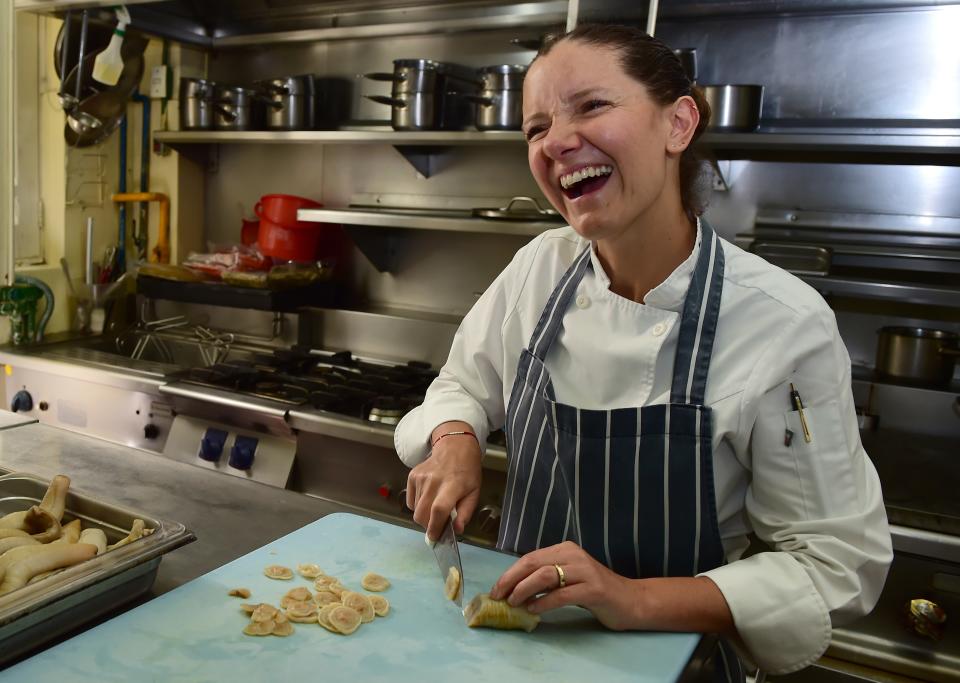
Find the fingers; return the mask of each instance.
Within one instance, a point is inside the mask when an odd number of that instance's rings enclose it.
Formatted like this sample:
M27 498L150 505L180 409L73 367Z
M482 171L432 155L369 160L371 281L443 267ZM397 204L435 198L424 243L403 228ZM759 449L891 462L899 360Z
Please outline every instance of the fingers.
M582 552L578 546L569 542L563 543L534 551L522 557L503 573L491 590L490 596L495 599L503 599L509 595L521 581L543 566L550 566L556 577L552 564L563 564L565 571L567 566L574 557L574 552Z
M559 589L559 576L553 564L542 566L538 568L517 584L509 595L508 602L514 606L522 605L538 594ZM570 569L564 569L566 581L571 582Z
M476 510L478 504L480 491L477 489L466 496L457 503L457 517L454 523L454 529L457 534L462 534L467 524L468 524Z
M582 605L588 602L588 590L586 584L579 583L550 591L526 605L527 611L538 614L567 605Z

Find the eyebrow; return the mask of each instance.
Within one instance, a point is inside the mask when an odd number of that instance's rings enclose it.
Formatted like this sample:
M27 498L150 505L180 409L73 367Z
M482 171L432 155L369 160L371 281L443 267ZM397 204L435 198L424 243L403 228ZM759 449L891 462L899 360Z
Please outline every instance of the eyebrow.
M574 102L583 99L588 96L597 93L601 93L605 92L605 89L597 86L592 86L576 91L572 95L563 98L564 103ZM536 112L523 120L521 126L525 126L531 121L546 115L541 112Z

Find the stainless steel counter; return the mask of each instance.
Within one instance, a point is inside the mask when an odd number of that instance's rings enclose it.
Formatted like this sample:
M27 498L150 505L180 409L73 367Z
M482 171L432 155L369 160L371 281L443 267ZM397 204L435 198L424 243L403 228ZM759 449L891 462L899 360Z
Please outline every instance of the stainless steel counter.
M149 512L157 517L181 522L196 534L197 541L164 556L152 592L155 596L170 590L329 513L346 509L333 503L289 491L225 476L134 449L40 424L30 424L0 431L0 466L3 470L28 472L46 478L59 474L71 476L72 487L95 497Z

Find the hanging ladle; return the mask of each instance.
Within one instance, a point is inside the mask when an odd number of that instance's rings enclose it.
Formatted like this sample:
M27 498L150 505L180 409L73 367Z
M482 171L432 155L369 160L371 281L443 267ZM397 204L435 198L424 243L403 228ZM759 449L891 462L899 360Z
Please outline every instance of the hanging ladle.
M86 134L102 125L100 119L78 108L82 91L82 83L83 67L88 31L88 10L82 10L82 18L75 95L69 109L67 109L67 122L71 129L81 136ZM66 51L69 33L65 26L64 41L61 59L61 76L65 80Z

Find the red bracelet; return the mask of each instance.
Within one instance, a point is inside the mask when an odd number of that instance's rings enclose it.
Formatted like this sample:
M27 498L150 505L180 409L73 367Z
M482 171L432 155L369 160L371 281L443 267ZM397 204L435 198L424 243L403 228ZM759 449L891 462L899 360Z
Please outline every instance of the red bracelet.
M477 436L473 432L469 431L453 431L444 433L439 436L432 442L431 447L432 451L440 441L444 438L450 436L469 435L476 439L479 445L479 440Z

